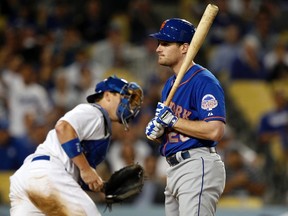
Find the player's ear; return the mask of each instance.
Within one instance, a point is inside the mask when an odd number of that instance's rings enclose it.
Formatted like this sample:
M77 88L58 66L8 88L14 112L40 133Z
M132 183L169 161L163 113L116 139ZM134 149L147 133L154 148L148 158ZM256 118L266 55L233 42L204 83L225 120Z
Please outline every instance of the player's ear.
M181 50L182 54L186 54L188 50L189 46L189 44L188 43L184 43L180 45Z
M110 102L111 98L111 93L109 91L105 91L103 94L103 99L104 97L106 101Z

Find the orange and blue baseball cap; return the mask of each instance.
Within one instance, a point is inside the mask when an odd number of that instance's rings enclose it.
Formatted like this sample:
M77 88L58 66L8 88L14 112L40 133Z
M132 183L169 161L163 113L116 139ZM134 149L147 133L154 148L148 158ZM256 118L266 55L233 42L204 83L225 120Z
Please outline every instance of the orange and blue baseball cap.
M161 26L159 32L148 35L160 41L172 42L185 43L190 43L193 36L196 30L193 24L184 19L176 18L172 18L164 21Z

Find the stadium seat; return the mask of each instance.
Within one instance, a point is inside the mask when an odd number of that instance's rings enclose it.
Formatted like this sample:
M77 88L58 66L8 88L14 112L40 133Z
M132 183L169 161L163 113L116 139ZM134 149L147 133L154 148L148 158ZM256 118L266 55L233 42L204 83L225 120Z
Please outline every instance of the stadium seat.
M244 117L250 124L251 128L256 128L259 123L261 117L265 112L269 111L274 108L274 103L273 99L271 95L271 86L264 81L240 80L235 81L231 82L228 88L228 93L232 99L236 107L242 112Z
M259 209L263 207L263 202L261 198L260 197L248 196L243 195L242 197L240 196L224 196L220 198L219 203L219 208L242 208L255 209Z
M0 203L3 204L9 204L9 189L10 185L9 178L14 172L15 171L0 171Z

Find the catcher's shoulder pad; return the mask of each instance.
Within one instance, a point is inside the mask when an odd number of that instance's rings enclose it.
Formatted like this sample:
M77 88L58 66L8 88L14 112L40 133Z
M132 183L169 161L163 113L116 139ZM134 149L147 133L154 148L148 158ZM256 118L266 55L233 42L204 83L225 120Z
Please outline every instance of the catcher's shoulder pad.
M115 203L120 202L137 194L140 193L144 184L144 170L142 166L138 164L133 164L122 168L119 170L113 173L107 182L105 183L104 190L106 201L106 203Z

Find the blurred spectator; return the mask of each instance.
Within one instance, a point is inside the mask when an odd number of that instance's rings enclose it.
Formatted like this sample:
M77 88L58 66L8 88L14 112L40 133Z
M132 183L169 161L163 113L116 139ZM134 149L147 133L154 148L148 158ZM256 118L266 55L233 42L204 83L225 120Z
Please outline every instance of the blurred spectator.
M11 26L8 26L3 29L3 32L0 32L2 37L2 42L3 44L1 48L1 52L3 52L7 55L5 56L3 54L4 59L6 57L17 53L18 55L21 55L17 52L19 51L20 43L21 40L20 39L19 31L15 28ZM3 59L0 60L3 61Z
M117 64L117 55L116 55L123 43L121 40L122 39L121 34L121 29L118 23L110 23L108 28L106 32L106 38L95 43L91 49L91 57L93 61L96 61L100 63L105 69L105 70L109 69L115 65ZM105 55L102 54L105 53Z
M272 23L273 17L270 10L269 9L265 3L265 1L262 1L262 3L260 6L259 10L255 16L253 22L253 24L250 29L247 33L253 35L257 38L259 45L259 54L263 56L263 55L273 47L272 44L274 40L275 34L274 29Z
M23 140L21 139L14 138L10 135L9 130L9 125L7 121L1 120L0 123L0 157L2 162L0 164L0 171L7 170L15 170L19 168L22 164L25 158L35 150L34 148L26 143L23 143Z
M83 39L89 43L93 43L102 40L106 37L105 33L107 24L108 17L105 16L102 6L102 2L99 0L89 0L85 2L85 3L83 11L77 16L76 14L77 20L75 21L78 28L82 35Z
M95 66L87 67L82 67L80 71L80 75L79 86L80 96L78 101L86 102L87 101L86 98L89 93L89 92L93 92L95 89L95 85L92 84L96 82L103 76L101 76L103 72L102 73L102 68L97 65L93 65ZM93 73L94 71L94 75Z
M135 1L130 1L128 12L129 19L131 32L130 33L130 42L133 44L137 45L141 45L145 42L148 35L152 32L156 32L158 29L162 21L159 17L159 15L154 12L152 7L152 3L151 0L133 0Z
M72 64L76 61L78 61L77 56L78 52L84 50L85 48L86 43L83 41L80 33L77 29L73 27L68 27L70 28L66 28L64 32L63 30L62 44L60 45L61 47L61 53L63 56L63 62L64 66L68 66Z
M104 72L105 72L105 70L102 66L102 65L97 62L99 61L92 61L90 60L88 50L84 47L82 47L75 52L75 60L69 65L65 67L59 68L58 67L58 71L62 72L65 74L65 78L67 81L68 88L73 88L73 89L78 91L78 93L85 92L86 92L87 88L90 88L92 83L94 83L98 81L96 80L101 80ZM89 72L90 76L91 82L88 86L82 86L82 81L81 83L83 72Z
M19 55L11 54L10 56L9 54L3 66L1 75L1 79L3 83L3 87L7 90L7 96L11 96L10 93L13 89L14 88L22 84L22 77L20 73L20 67L22 66L23 62L23 58Z
M158 155L156 170L157 176L160 181L166 185L167 174L167 170L170 166L167 162L165 157L159 156Z
M278 0L274 1L264 0L266 1L262 1L269 10L272 17L272 19L271 23L273 23L272 27L275 32L285 32L287 28L287 21L288 17L287 13L288 7L288 2L285 0Z
M149 80L151 76L155 76L158 72L158 68L159 66L157 62L156 52L155 52L157 44L157 42L156 42L149 37L146 37L141 45L136 45L130 44L127 48L126 53L125 51L126 59L126 64L124 65L129 71L133 71L133 76L143 84L147 82L148 82L149 85Z
M145 180L145 182L141 192L138 196L134 198L133 204L137 206L147 206L155 204L160 204L162 205L165 201L164 190L166 185L161 176L158 176L157 169L158 162L157 164L158 157L154 155L150 155L145 158L144 165L145 174L144 172Z
M67 2L63 1L55 1L53 5L52 3L51 9L46 21L46 27L49 31L56 32L60 32L67 28L67 27L71 26L73 19L73 15L71 12L71 7L72 5Z
M288 152L288 102L283 91L279 90L276 90L272 92L275 103L275 109L269 112L264 114L260 120L259 125L258 137L259 141L258 152L263 156L265 164L264 165L264 169L267 170L265 178L269 187L269 194L266 196L269 202L277 203L281 203L285 202L286 194L288 191L287 180L288 182L288 173L287 166L288 162L287 158Z
M140 114L137 117L137 126L138 130L137 131L139 138L146 140L147 142L153 150L154 154L159 154L159 145L155 145L155 143L147 138L145 134L146 127L149 122L154 115L157 104L160 99L161 94L161 90L166 80L172 73L169 68L162 66L160 66L158 71L154 74L148 77L148 75L144 87L145 87L144 92L144 98L143 103Z
M231 74L230 78L233 80L241 79L256 80L266 80L267 76L267 73L264 66L263 59L260 54L260 45L258 40L255 36L251 35L247 35L243 40L242 44L242 48L239 53L232 61L231 70Z
M265 54L264 58L264 62L266 69L267 67L268 73L267 80L270 81L281 80L285 79L288 80L288 53L286 45L287 44L287 40L283 37L279 36L279 38L275 43L275 44L274 48Z
M20 1L9 1L9 5L13 12L10 15L8 20L9 25L11 25L19 29L20 29L26 26L35 26L35 17L34 8L32 4L22 4L22 2Z
M55 84L53 79L55 70L52 64L41 64L38 71L39 75L38 77L39 81L38 81L40 85L44 87L48 93L55 88Z
M21 77L19 73L19 68L22 63L22 59L20 56L12 55L7 55L3 61L3 67L1 68L0 75L0 121L4 120L9 122L8 115L9 117L9 100L8 100L11 96L11 92L13 88L14 88L20 84L21 86L22 81Z
M243 1L235 0L230 0L226 3L228 3L230 12L238 16L239 20L241 20L243 30L242 28L242 30L244 34L251 29L251 26L253 26L253 23L255 15L259 9L259 7L260 1L250 0L241 0Z
M224 191L223 196L229 195L242 196L244 195L249 196L257 196L262 197L265 191L265 182L264 182L260 172L256 169L252 167L247 164L237 148L233 148L228 150L225 158L226 176L226 183Z
M286 64L282 62L281 62L276 65L275 66L269 73L269 77L266 79L270 82L271 81L281 81L281 80L283 81L288 80L288 64Z
M102 66L103 66L106 71L112 68L123 68L127 67L129 60L130 56L129 52L131 45L128 41L125 40L125 34L126 34L124 24L120 19L115 18L110 21L106 34L106 38L95 43L91 49L91 55L92 61L98 62Z
M265 194L266 190L266 183L263 178L263 164L257 153L250 147L241 142L241 140L235 136L234 130L228 125L226 126L224 135L222 139L217 146L217 151L225 163L226 171L226 185L224 191L223 196L257 196L261 197Z
M55 74L55 79L54 77L55 82L55 86L52 90L50 94L52 100L55 107L64 111L70 110L71 109L78 104L79 96L79 92L77 91L69 85L64 71L57 71L59 72Z
M283 148L281 152L285 154L285 158L287 158L288 152L288 101L284 91L280 89L281 90L273 90L272 94L275 104L275 109L267 113L264 113L260 120L259 129L259 149L267 148L276 138L282 144L279 146Z
M123 167L133 163L138 163L143 166L144 166L144 162L146 157L152 153L152 151L149 145L144 141L140 139L139 139L137 131L138 129L137 125L131 125L131 126L128 131L124 131L120 132L120 137L112 143L111 144L107 157L107 159L111 169L111 172L118 170Z
M237 148L237 150L241 156L244 160L246 164L257 169L262 169L262 164L257 160L259 159L257 154L255 150L252 149L256 146L252 147L248 146L242 142L239 138L237 138L234 131L231 127L232 126L227 125L225 129L224 135L217 145L217 152L225 162L226 154L230 151L228 150Z
M42 45L38 42L40 42L38 38L39 36L36 31L36 28L33 26L24 26L19 30L19 34L21 35L20 41L21 39L20 44L19 51L21 55L25 62L30 63L35 65L39 65L40 61L40 54L42 49Z
M224 30L225 36L224 34L223 43L220 44L215 46L214 46L208 60L209 68L212 68L210 69L216 73L214 74L220 78L222 78L225 76L229 79L229 75L232 64L232 62L239 53L240 47L240 30L238 26L234 23L232 23L227 26Z
M9 103L9 111L10 131L13 136L19 137L27 135L27 131L29 130L29 126L34 122L45 122L52 111L51 101L49 99L47 92L44 87L40 85L36 82L37 78L37 75L35 70L31 64L24 64L20 69L21 77L21 81L16 86L14 83L13 88L10 89L8 101Z
M1 79L1 76L0 78L0 121L4 120L7 121L8 121L8 103L6 93L6 89L5 91L4 85Z
M222 44L225 39L225 30L229 24L233 23L237 23L240 28L241 24L241 20L238 17L238 16L232 13L229 9L229 1L227 0L215 0L215 4L219 7L219 11L213 22L213 25L208 35L209 43L209 44L213 46L213 45Z

